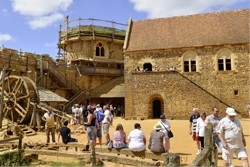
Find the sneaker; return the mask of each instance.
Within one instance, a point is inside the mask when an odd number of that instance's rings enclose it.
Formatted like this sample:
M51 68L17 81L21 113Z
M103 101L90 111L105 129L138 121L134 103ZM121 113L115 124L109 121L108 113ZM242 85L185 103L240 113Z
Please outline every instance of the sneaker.
M111 141L109 140L103 144L108 145L108 143Z

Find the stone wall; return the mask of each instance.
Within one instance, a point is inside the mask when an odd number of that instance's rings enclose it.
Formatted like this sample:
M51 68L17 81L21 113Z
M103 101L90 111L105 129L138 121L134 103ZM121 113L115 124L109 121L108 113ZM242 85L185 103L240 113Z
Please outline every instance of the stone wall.
M123 48L123 43L117 43L111 42L108 40L102 40L94 39L96 40L79 41L69 44L65 47L66 55L66 60L73 60L81 58L86 58L105 59L110 59L123 60L123 51L122 46ZM100 57L95 56L95 51L96 47L99 42L101 42L103 45L105 49L105 56L103 57L98 56Z
M152 118L152 100L155 99L162 101L162 113L163 113L172 118L188 118L191 113L193 107L197 107L209 114L211 113L211 107L218 106L223 114L227 105L234 107L239 113L240 111L242 117L246 117L248 115L246 106L250 99L249 96L249 45L237 45L233 46L219 46L173 50L165 50L138 52L130 52L125 55L125 97L126 118L131 119L143 119ZM232 52L233 66L233 70L229 71L220 71L216 70L217 66L217 53L222 49L227 49ZM197 72L183 72L182 56L186 51L191 51L197 54L196 60L198 69ZM156 66L164 70L157 72L134 72L134 69L139 66L141 69L144 63L151 63L153 67ZM172 67L170 66L176 67L176 71L165 71L166 67Z

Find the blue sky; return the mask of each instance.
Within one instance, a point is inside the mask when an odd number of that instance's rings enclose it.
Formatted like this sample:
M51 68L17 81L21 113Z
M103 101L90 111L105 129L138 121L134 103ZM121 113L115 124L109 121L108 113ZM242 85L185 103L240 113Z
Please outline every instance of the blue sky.
M48 54L55 59L58 51L57 47L59 26L59 25L64 23L63 20L68 15L70 20L80 18L94 18L113 21L126 24L130 16L134 20L142 20L156 18L177 16L213 12L246 8L249 8L249 0L0 0L0 47L4 46L5 47L32 53L43 54Z

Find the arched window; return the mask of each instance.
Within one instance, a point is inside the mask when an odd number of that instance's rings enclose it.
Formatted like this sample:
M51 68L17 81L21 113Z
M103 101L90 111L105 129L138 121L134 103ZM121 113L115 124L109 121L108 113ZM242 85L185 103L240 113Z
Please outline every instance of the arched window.
M150 63L145 63L143 66L143 70L146 71L152 71L152 64Z
M198 71L197 66L197 62L196 58L197 54L195 52L191 51L188 51L184 53L182 59L183 57L183 71L186 72L194 72Z
M102 44L103 43L98 43L96 47L96 56L100 56L104 57L105 55L105 50Z
M233 69L233 65L232 52L228 49L224 49L226 48L219 50L216 55L217 55L217 59L215 60L217 60L216 65L217 63L217 71L229 71Z

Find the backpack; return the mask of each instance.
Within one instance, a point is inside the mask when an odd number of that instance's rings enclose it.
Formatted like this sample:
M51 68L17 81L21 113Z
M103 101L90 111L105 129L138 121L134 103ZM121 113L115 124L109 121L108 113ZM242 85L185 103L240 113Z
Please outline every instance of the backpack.
M104 119L104 114L102 112L98 111L97 114L97 118L98 122L102 122Z

